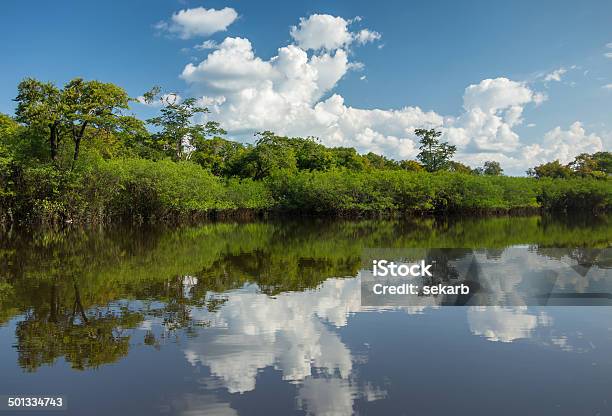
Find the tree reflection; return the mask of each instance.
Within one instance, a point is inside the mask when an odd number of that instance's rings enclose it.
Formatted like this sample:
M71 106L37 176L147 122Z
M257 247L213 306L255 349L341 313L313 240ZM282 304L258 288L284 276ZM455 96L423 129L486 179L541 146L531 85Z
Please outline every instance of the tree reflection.
M488 247L487 256L495 260L503 254L503 247L515 244L537 244L538 250L557 246L609 246L612 226L607 217L574 225L569 221L537 217L466 218L339 221L317 220L206 224L195 227L180 227L172 230L119 228L102 231L87 230L39 231L33 234L17 233L0 235L0 325L16 317L16 334L20 365L32 372L42 365L51 365L61 356L76 369L94 368L116 361L128 353L134 330L148 320L159 322L164 329L163 333L146 332L142 340L145 345L160 347L160 338L179 333L194 337L199 327L210 325L207 320L194 318L194 310L205 310L212 314L219 312L227 302L226 293L255 283L258 292L273 297L288 292L320 287L321 283L332 277L354 277L360 268L363 249L370 247L475 247ZM473 249L430 250L430 259L452 280L452 263ZM576 249L572 255L579 264L610 264L610 261Z
M34 371L44 364L53 364L58 357L63 357L75 369L96 368L104 364L115 362L128 353L130 337L126 330L137 327L143 319L143 314L131 311L124 307L116 308L111 307L86 309L82 302L78 286L75 282L72 296L61 292L56 284L51 285L49 292L49 302L27 312L24 319L17 324L16 333L19 364L28 371Z

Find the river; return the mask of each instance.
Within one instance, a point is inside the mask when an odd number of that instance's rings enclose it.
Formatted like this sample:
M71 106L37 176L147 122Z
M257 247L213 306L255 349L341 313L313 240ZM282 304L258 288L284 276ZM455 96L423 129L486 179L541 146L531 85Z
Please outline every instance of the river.
M591 293L596 279L599 292L612 288L612 264L608 258L583 258L584 249L605 249L612 245L612 216L566 217L512 217L381 220L327 220L315 219L209 223L196 226L49 230L7 230L0 235L0 395L64 396L67 409L56 414L85 415L307 415L382 414L386 415L515 414L596 415L612 414L612 307L606 306L469 306L362 307L360 289L363 251L370 248L463 248L495 263L522 264L527 271L558 260L546 249L565 248L577 273L562 284L580 293ZM519 285L524 273L504 274L504 283Z

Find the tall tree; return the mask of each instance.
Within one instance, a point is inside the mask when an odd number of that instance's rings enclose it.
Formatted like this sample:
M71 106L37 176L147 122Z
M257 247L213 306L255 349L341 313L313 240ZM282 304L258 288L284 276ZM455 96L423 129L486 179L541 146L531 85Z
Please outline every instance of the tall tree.
M608 175L612 174L612 153L608 152L599 152L592 154L582 153L575 157L574 161L568 164L568 166L576 175L586 177L600 177L604 178Z
M133 125L136 118L129 116L124 116L120 111L128 109L129 97L123 89L111 83L105 83L98 81L86 81L81 78L76 78L70 81L61 89L49 82L42 82L32 78L26 78L18 85L16 120L31 128L47 132L51 159L57 162L59 146L65 136L70 137L74 143L73 162L78 159L82 141L88 129L95 132L103 130L117 130L126 125Z
M147 120L148 123L161 129L153 137L157 144L165 151L172 154L176 160L188 159L193 149L192 142L204 137L225 134L219 123L210 121L204 124L195 123L193 119L198 114L209 113L208 108L199 106L195 98L189 98L182 100L178 94L174 93L160 95L160 89L156 87L144 95L145 100L150 103L157 99L163 105L159 116Z
M240 143L228 140L218 137L214 137L210 139L199 138L192 143L195 148L191 160L210 170L214 174L218 176L231 176L234 163L245 151L245 147Z
M125 90L111 83L104 83L95 80L86 81L81 78L75 78L65 85L62 92L63 111L69 133L74 143L73 161L78 160L81 143L88 127L97 130L114 130L126 123L128 116L121 115L121 110L128 109L129 97Z
M501 167L500 163L495 161L485 161L483 167L479 168L479 172L485 175L494 176L499 176L503 175L503 170Z
M557 159L555 161L539 165L532 168L528 169L526 173L530 176L533 176L537 178L542 178L546 177L555 178L568 178L572 176L572 171L568 166L561 164Z
M439 138L442 133L437 131L434 129L416 129L415 133L420 139L420 152L416 157L420 161L427 171L432 172L448 169L453 156L456 151L456 146L450 145L446 142L440 142Z
M56 161L58 157L58 150L62 137L62 129L65 118L63 107L62 92L52 82L42 82L32 78L26 78L19 83L18 88L18 94L15 100L17 102L16 115L16 120L31 128L45 132L48 137L50 154L51 160Z
M250 155L247 158L247 164L254 168L254 173L253 177L256 179L261 179L279 170L296 170L297 162L294 149L290 144L289 139L281 136L277 136L271 131L257 132L256 146L252 148Z
M321 144L319 139L314 137L300 138L299 137L290 139L295 152L295 155L297 163L297 168L301 170L322 171L330 169L334 163L333 154L322 144Z

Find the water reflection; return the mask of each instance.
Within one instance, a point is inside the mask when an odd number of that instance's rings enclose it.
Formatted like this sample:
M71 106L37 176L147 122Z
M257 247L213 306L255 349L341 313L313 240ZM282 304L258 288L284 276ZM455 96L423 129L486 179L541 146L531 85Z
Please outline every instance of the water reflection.
M386 397L384 387L360 383L353 373L353 363L356 359L334 328L346 326L351 315L362 310L360 303L360 278L332 279L325 280L316 290L284 293L271 297L261 292L256 285L248 285L241 289L229 293L210 295L212 297L223 296L225 301L218 311L212 312L202 309L193 311L193 318L209 322L210 326L206 334L200 337L189 339L184 349L186 359L194 366L205 365L223 387L231 393L244 393L256 389L257 377L261 370L271 367L280 372L283 380L298 384L297 405L308 414L327 415L341 415L350 414L356 396L371 401Z
M196 319L209 321L211 330L210 337L189 339L185 352L188 361L193 364L200 363L208 366L214 375L221 378L229 391L242 393L254 389L258 370L270 366L282 372L283 381L300 381L312 374L313 368L321 369L328 375L336 374L342 378L347 378L351 372L352 364L350 353L336 333L325 325L345 326L347 321L347 314L359 310L360 304L358 279L337 280L332 278L322 284L318 290L312 291L284 293L272 298L258 291L256 286L250 285L242 290L226 294L227 300L215 314L200 310L193 313Z
M547 313L542 311L538 314L531 312L525 307L516 307L512 308L493 306L478 306L467 308L467 317L471 333L475 335L484 337L490 341L511 342L517 340L531 337L535 329L539 327L551 325L551 319Z
M545 308L520 306L441 308L439 298L415 307L361 307L361 255L365 247L493 247L489 249L460 249L445 265L460 261L466 253L477 257L491 294L518 290L526 284L523 269L541 273L562 263L572 271L555 276L557 288L584 293L610 290L610 258L594 256L580 247L609 247L612 227L607 217L577 223L540 217L480 219L387 221L214 224L170 230L69 231L64 233L6 234L0 241L0 358L0 392L59 390L73 399L68 413L193 414L284 414L343 415L353 413L401 414L410 409L416 414L447 414L451 411L479 411L465 385L447 374L475 374L472 387L495 399L517 381L512 368L518 362L542 372L540 379L554 381L561 371L571 371L591 380L590 390L581 393L584 406L577 408L566 402L558 414L577 414L584 410L605 410L602 400L609 400L612 336L609 308ZM531 409L542 415L552 409L552 396L543 395ZM435 399L434 391L460 395L446 405ZM107 400L92 385L117 396L116 402ZM494 406L485 402L480 409L494 412ZM566 359L555 353L586 357ZM95 402L96 412L87 405Z

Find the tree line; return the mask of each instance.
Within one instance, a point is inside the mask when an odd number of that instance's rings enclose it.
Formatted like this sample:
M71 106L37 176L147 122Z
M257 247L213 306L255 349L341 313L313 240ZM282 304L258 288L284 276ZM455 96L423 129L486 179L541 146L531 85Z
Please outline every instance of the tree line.
M158 116L143 120L128 112L133 101L124 89L111 83L75 78L61 87L27 77L17 87L15 116L0 114L0 218L13 218L16 213L65 212L72 205L86 204L86 199L103 193L92 186L85 191L83 181L94 177L99 186L106 181L120 191L128 189L143 199L167 193L160 203L181 206L181 200L171 188L193 189L195 196L185 209L200 210L278 206L287 196L278 193L287 183L279 183L277 176L292 177L296 185L301 177L321 173L370 180L359 175L381 175L381 171L408 172L421 175L444 173L485 177L503 176L503 170L497 161L488 161L476 170L453 159L457 148L441 140L441 132L431 129L418 129L414 132L419 141L419 152L415 160L394 160L372 152L363 155L350 147L326 147L315 137L284 137L269 131L258 132L252 145L228 139L221 125L216 121L195 122L210 110L193 98L181 99L177 94L165 93L157 86L138 99L159 108ZM584 179L603 180L606 185L612 172L612 155L609 151L582 155L566 166L556 161L531 168L527 173L535 178ZM140 209L136 200L123 198L96 208L129 214ZM223 195L206 202L198 202L195 197L205 198L206 190L196 190L198 186L218 189ZM181 175L191 175L191 183L185 183ZM159 183L165 183L169 191L160 191ZM142 201L150 211L157 207ZM249 195L249 201L240 200L241 195ZM317 176L310 176L314 180L325 180ZM448 206L445 202L431 206ZM264 202L272 197L278 200Z

